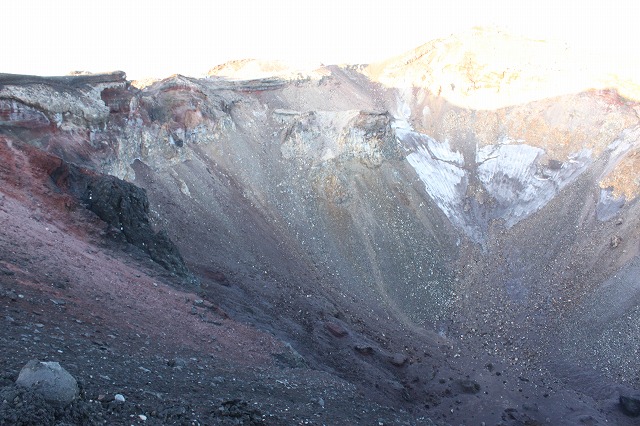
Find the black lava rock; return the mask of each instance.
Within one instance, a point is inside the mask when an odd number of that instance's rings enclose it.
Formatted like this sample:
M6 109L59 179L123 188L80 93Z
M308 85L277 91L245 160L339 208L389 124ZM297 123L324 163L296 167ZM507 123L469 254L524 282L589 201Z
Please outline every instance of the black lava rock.
M113 176L100 174L81 168L69 163L62 162L60 166L51 172L51 177L58 187L67 190L113 229L122 233L127 242L143 250L157 263L170 272L180 277L193 279L185 264L180 252L164 230L156 232L152 229L149 219L149 204L146 191L142 188Z

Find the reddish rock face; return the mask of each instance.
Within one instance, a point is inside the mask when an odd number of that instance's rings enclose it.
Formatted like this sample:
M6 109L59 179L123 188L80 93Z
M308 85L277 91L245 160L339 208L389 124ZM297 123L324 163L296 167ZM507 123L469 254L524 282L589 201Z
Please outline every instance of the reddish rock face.
M19 101L6 99L0 99L0 126L6 126L24 128L35 129L49 127L51 123L44 113Z
M132 92L125 88L107 88L101 91L101 98L105 104L109 107L110 113L128 113L130 110L130 102L133 96Z

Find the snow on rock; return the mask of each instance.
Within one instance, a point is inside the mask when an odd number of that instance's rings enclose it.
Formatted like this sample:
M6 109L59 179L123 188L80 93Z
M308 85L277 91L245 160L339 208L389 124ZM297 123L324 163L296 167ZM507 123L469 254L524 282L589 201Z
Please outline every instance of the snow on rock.
M405 146L411 146L413 150L406 158L426 186L426 190L451 221L457 225L465 225L462 216L462 202L468 182L468 178L464 168L464 160L460 152L453 152L447 142L440 143L425 135L415 132L408 132L403 139Z
M454 150L448 141L440 142L424 134L414 131L404 118L399 118L392 125L401 146L408 152L406 158L424 184L426 191L452 223L463 230L473 241L483 242L490 220L501 219L507 227L511 227L543 207L563 188L583 172L591 162L591 151L586 149L569 156L564 162L550 161L546 165L541 162L546 150L503 137L498 144L475 148L475 159L466 163L462 153ZM479 182L482 188L473 190L470 181ZM490 201L486 202L487 195Z
M539 162L540 157L545 153L543 149L524 144L500 144L485 146L478 150L476 156L477 174L484 187L492 198L497 202L497 206L505 211L498 217L505 220L505 224L510 227L537 211L545 205L565 186L572 181L585 170L590 161L591 153L588 149L570 156L569 161L547 167L543 167Z

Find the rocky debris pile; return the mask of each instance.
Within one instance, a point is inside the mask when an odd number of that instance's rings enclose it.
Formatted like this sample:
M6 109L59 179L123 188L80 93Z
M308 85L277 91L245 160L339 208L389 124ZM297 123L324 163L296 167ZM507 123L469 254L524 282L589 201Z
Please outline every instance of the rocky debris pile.
M133 184L112 176L95 173L66 162L61 161L59 166L50 172L50 176L58 187L68 191L107 224L110 230L115 231L116 235L122 235L127 242L143 250L157 263L173 274L195 283L195 279L189 271L178 249L169 237L166 230L154 231L149 220L149 203L145 190Z
M220 416L236 420L234 424L253 425L264 424L262 416L259 410L253 408L245 401L238 399L234 399L232 400L224 401L218 409Z
M114 372L107 382L121 389L130 389L127 393L98 394L89 381L87 388L79 381L73 401L62 403L52 400L50 394L46 397L38 385L23 386L12 381L9 374L0 377L0 425L41 426L126 424L131 425L271 425L276 426L294 424L389 424L408 425L415 424L408 413L366 403L360 398L343 392L331 382L316 382L316 386L306 387L304 373L291 370L276 370L258 377L250 375L216 376L211 381L211 387L202 392L191 391L195 370L200 383L210 376L193 365L185 365L185 370L174 370L174 374L166 384L166 392L153 392L154 386L142 385L125 372ZM36 370L42 375L57 375L64 369L54 362L31 361L23 370ZM435 424L425 419L417 424ZM65 392L53 386L54 390L66 396ZM289 371L291 375L283 376L281 371ZM177 387L171 391L177 395L167 393L172 386ZM310 397L320 391L322 396Z
M185 277L189 275L188 270L180 253L165 231L154 232L149 221L149 204L145 190L125 181L112 176L98 176L88 182L83 194L82 199L90 210L97 214L100 218L112 227L121 231L128 242L146 251L153 260L174 274Z

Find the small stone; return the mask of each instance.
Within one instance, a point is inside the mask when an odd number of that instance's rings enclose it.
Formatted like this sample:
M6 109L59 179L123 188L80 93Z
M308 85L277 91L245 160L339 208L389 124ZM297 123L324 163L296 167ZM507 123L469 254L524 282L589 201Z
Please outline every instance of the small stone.
M392 364L398 367L402 367L403 366L408 362L408 358L405 355L397 353L398 354L394 354L390 361L391 363Z
M115 394L114 399L115 401L120 402L125 402L125 397L121 394Z
M593 416L589 415L582 415L577 418L577 419L580 424L582 424L590 426L596 425L599 423L598 422Z
M374 352L374 348L368 345L356 345L354 348L356 351L357 352L363 355L372 355Z
M344 337L348 335L348 331L339 325L335 323L331 322L326 322L325 325L326 329L333 335L336 337Z
M615 236L613 236L610 241L610 247L613 248L617 248L620 244L622 241L622 237L621 237L617 235Z
M472 394L478 393L480 391L481 387L478 383L472 380L466 379L465 380L461 380L458 382L460 389L463 393Z
M624 396L620 395L619 401L621 408L624 414L631 417L636 417L640 416L640 397L636 396L637 397Z
M230 284L227 282L227 278L223 272L218 271L210 274L210 278L219 283L221 283L228 286Z
M142 414L141 414L138 416L141 421L145 421L147 420L147 416L146 416Z
M215 376L217 377L213 377L212 382L212 383L217 384L221 384L225 382L225 378L220 376Z
M182 368L187 366L188 362L188 361L182 358L177 357L167 361L167 365L170 367L175 368Z

